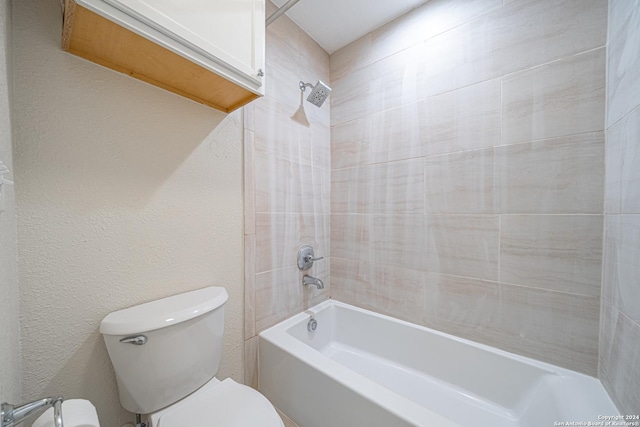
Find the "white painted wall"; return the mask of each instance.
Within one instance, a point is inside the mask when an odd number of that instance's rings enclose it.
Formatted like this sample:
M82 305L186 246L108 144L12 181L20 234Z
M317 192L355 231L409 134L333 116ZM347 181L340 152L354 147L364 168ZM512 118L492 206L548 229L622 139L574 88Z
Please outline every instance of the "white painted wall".
M15 161L18 211L19 271L22 319L23 399L61 393L67 398L86 397L97 406L102 426L115 427L133 419L120 408L112 367L98 329L100 320L111 311L182 292L211 285L225 286L231 295L227 306L225 354L218 378L230 376L242 382L243 356L242 126L240 112L226 115L66 53L60 49L61 18L59 0L21 0L14 3L14 65Z
M14 187L5 183L0 190L4 198L4 211L0 212L0 292L2 303L0 311L0 339L2 343L0 347L0 401L17 402L20 398L20 361L19 324L19 300L17 274L16 221ZM12 154L12 142L10 112L11 48L11 9L9 0L0 0L0 159L9 169L13 171ZM14 175L4 175L10 181Z

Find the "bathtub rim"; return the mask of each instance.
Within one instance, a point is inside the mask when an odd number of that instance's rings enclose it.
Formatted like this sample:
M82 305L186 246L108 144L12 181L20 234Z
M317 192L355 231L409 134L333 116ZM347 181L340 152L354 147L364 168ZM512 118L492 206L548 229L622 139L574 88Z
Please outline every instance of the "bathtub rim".
M320 303L288 318L259 333L259 341L264 340L285 352L294 355L312 369L319 370L318 366L325 364L331 369L321 369L324 374L355 393L396 414L405 421L419 425L425 422L437 422L439 426L458 426L454 421L402 396L397 393L329 358L316 349L292 335L289 331L292 327L304 323L312 316L335 307L351 310L364 315L374 316L406 327L412 328L466 345L537 368L556 378L567 378L589 383L594 387L602 387L601 380L592 376L504 350L390 316L332 299L328 299ZM617 409L610 396L605 392L607 402L611 407Z

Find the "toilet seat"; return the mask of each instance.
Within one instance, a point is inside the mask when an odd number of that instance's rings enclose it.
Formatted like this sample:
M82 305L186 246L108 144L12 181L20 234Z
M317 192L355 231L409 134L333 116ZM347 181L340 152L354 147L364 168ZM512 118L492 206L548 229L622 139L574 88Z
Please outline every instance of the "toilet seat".
M151 427L179 427L190 426L213 427L284 427L283 423L272 405L264 396L254 389L237 383L229 378L221 382L214 378L199 390L182 400L162 410L150 415Z

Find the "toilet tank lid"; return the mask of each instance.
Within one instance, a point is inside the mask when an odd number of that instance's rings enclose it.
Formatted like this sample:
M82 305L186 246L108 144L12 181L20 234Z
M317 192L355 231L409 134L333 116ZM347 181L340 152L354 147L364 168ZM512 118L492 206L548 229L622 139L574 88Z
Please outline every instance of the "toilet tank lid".
M102 321L100 325L100 333L107 335L125 335L146 332L166 327L189 320L216 309L224 304L228 298L228 293L224 287L208 287L201 289L179 294L110 313Z

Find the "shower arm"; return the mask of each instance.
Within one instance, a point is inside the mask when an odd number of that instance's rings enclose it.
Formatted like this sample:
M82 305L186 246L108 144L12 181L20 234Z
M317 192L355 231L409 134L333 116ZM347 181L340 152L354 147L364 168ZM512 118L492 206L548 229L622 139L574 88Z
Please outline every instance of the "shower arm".
M306 87L308 87L312 89L315 87L310 83L306 83L302 81L300 81L299 84L300 90L305 93Z
M289 9L296 4L299 0L289 0L289 1L279 8L271 15L266 19L266 27L267 27L277 19Z

